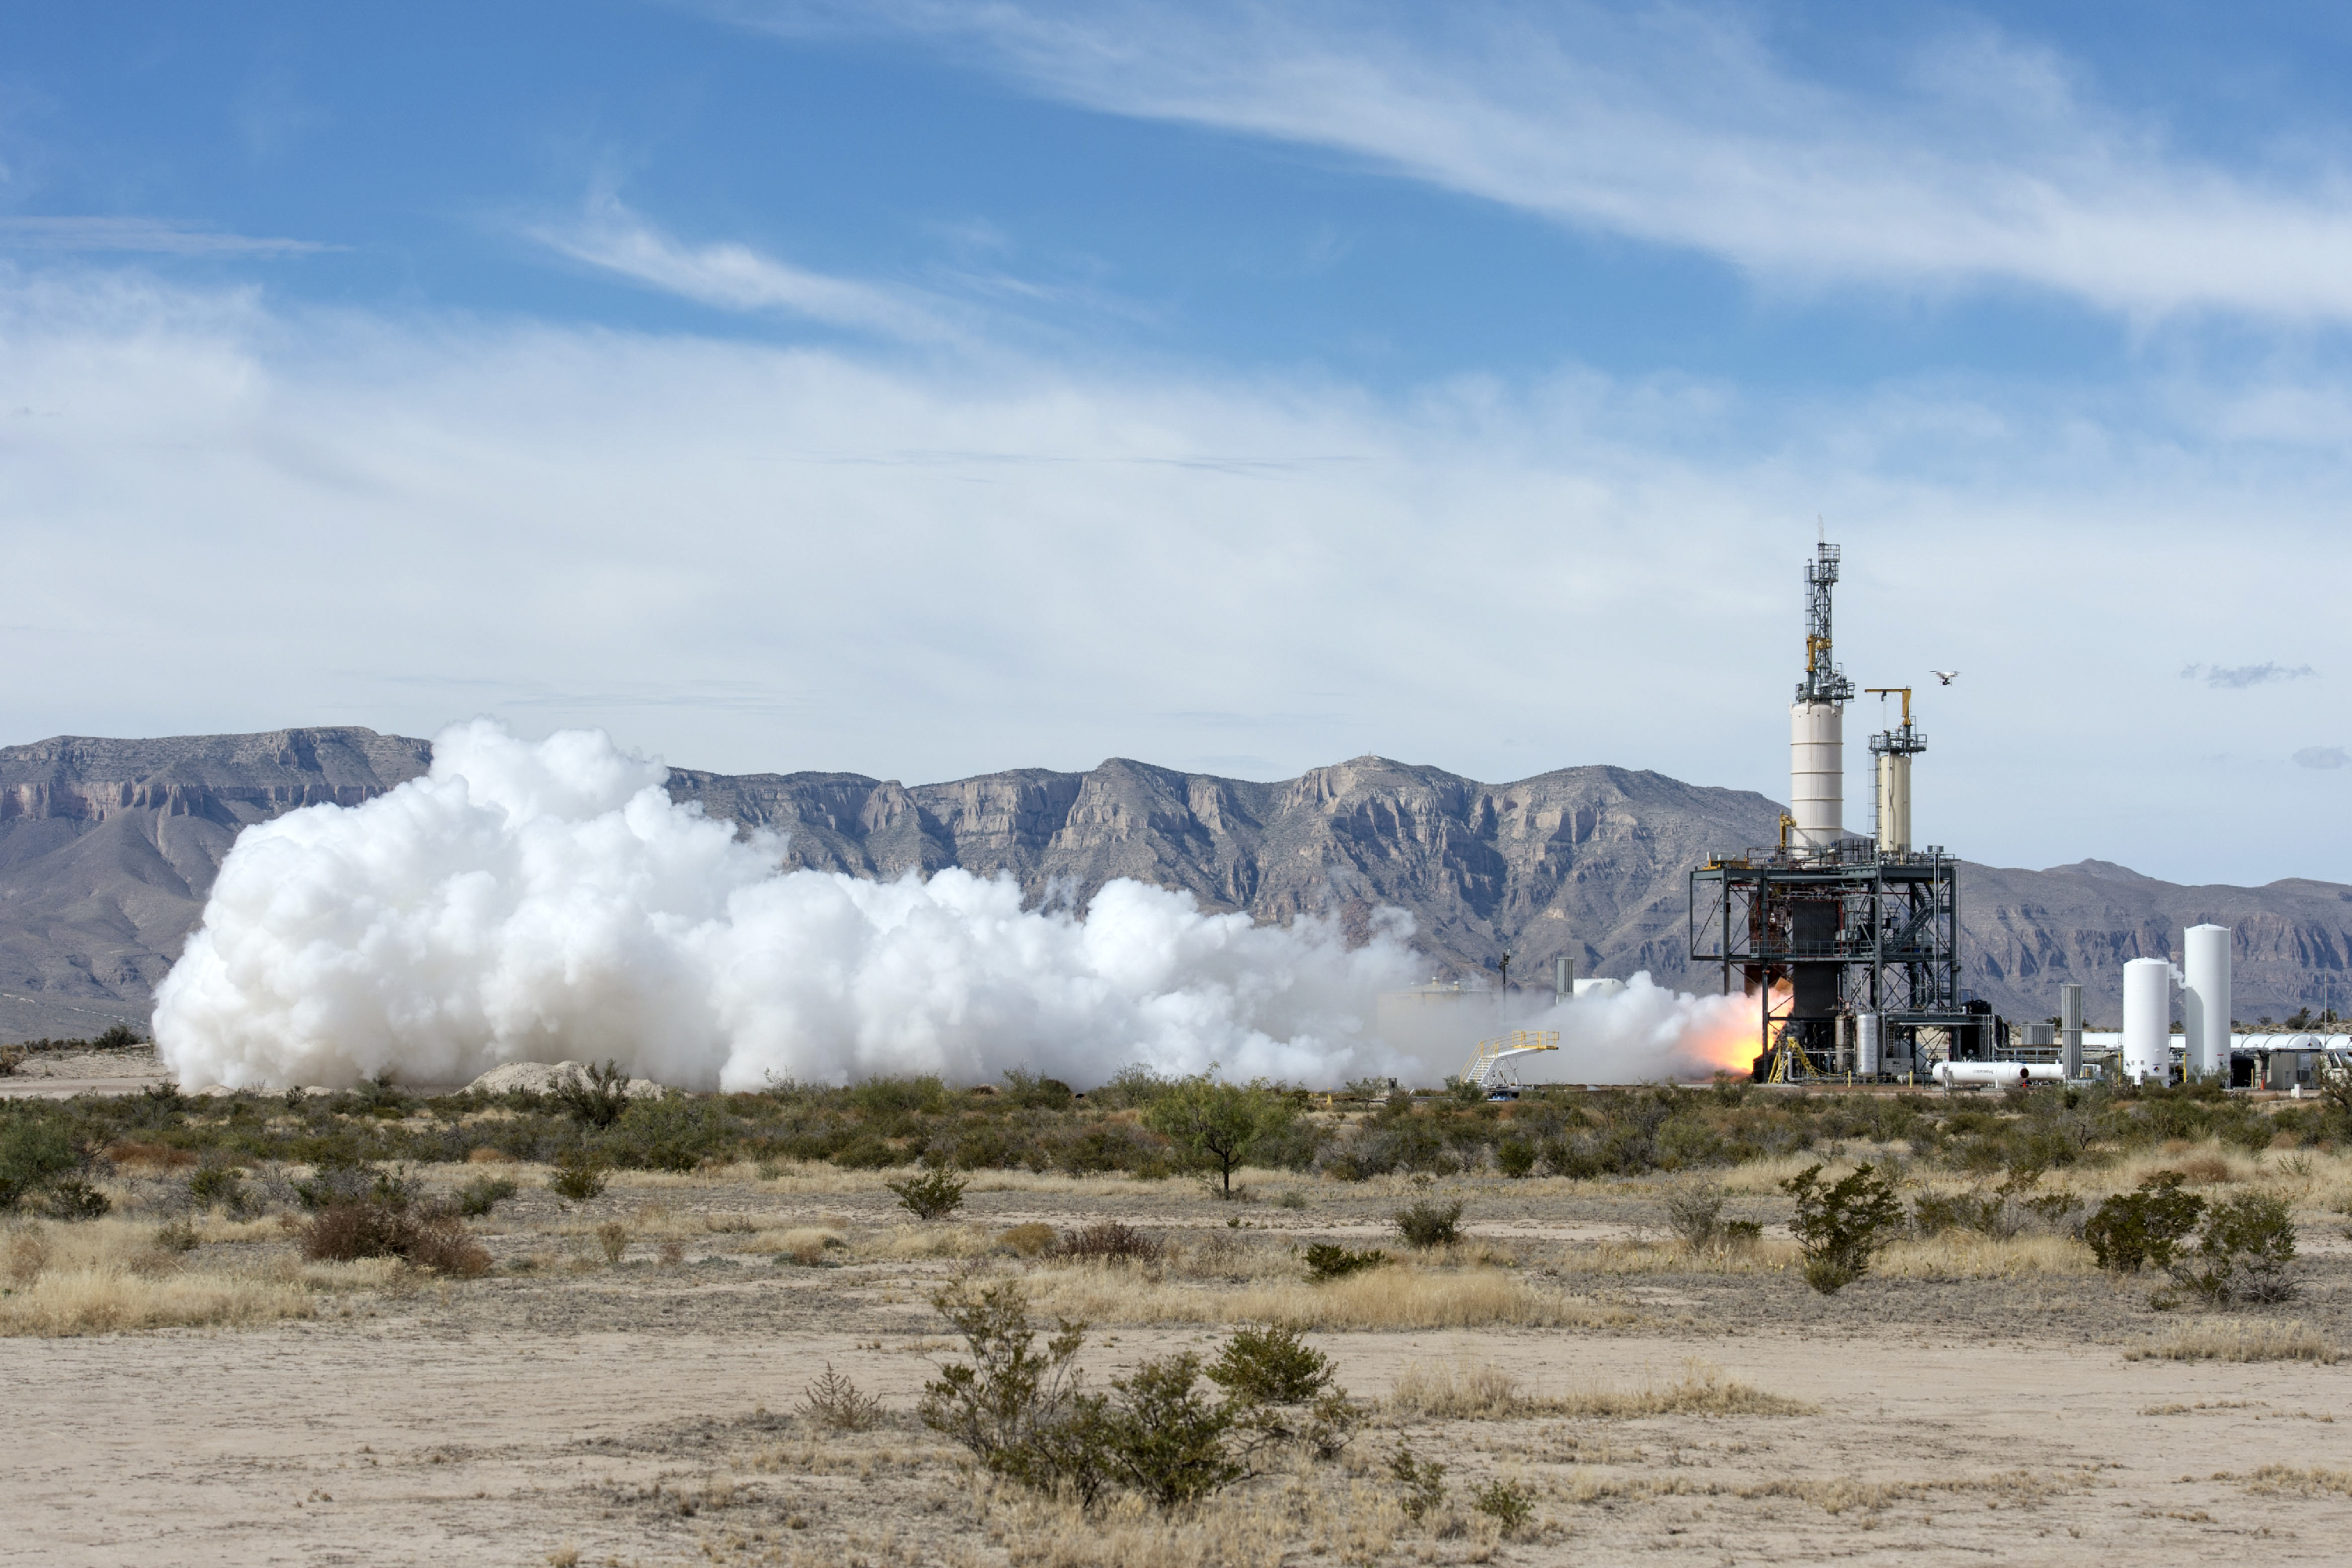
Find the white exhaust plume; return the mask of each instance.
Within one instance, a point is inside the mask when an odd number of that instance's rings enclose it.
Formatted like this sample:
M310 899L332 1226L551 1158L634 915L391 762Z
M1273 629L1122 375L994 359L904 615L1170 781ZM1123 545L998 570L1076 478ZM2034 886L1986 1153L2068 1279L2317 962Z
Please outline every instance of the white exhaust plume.
M614 1058L633 1074L688 1089L758 1089L773 1078L841 1083L870 1076L936 1073L955 1082L988 1081L1018 1066L1091 1088L1124 1065L1331 1086L1369 1074L1428 1084L1460 1064L1397 1052L1370 1035L1373 997L1417 971L1409 915L1382 910L1370 943L1350 952L1328 922L1261 928L1245 914L1204 915L1190 895L1117 879L1097 892L1087 915L1022 909L1018 884L953 870L884 882L776 866L782 845L669 800L663 764L621 752L601 732L570 731L530 744L482 720L436 736L431 773L355 808L315 805L246 830L223 865L200 926L159 990L154 1029L163 1063L184 1086L344 1086L387 1071L408 1084L461 1084L504 1062ZM1658 1017L1643 1008L1647 1079L1679 1066Z

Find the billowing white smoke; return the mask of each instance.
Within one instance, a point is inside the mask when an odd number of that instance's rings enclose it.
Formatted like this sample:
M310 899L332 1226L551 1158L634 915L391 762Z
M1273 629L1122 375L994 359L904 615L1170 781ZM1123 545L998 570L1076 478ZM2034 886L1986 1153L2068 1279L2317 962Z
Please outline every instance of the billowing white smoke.
M1101 889L1086 917L1023 909L1016 883L951 871L882 883L806 870L779 875L777 839L751 838L667 797L662 765L620 752L602 733L569 731L531 745L483 721L437 736L430 774L355 808L313 806L245 831L224 863L201 926L159 991L154 1030L164 1064L184 1085L344 1085L388 1069L412 1083L463 1083L503 1061L615 1058L636 1074L688 1088L758 1089L772 1076L838 1083L869 1075L931 1072L971 1083L1020 1065L1086 1087L1138 1060L1156 1069L1329 1083L1372 1072L1423 1075L1370 1037L1372 996L1411 973L1410 921L1397 912L1351 952L1327 924L1257 928L1246 915L1203 915L1191 897L1121 879Z
M1118 879L1101 889L1086 916L1023 909L1017 884L951 870L886 882L776 868L782 846L670 801L661 764L622 752L601 732L563 732L533 745L479 721L437 736L431 773L358 807L314 806L246 830L224 863L200 927L159 990L154 1028L163 1063L184 1086L345 1085L388 1070L411 1084L462 1083L505 1061L615 1058L634 1074L688 1088L758 1089L773 1077L839 1083L872 1075L925 1073L977 1083L1020 1066L1087 1088L1132 1061L1159 1070L1332 1085L1370 1074L1427 1084L1457 1068L1468 1042L1449 1039L1419 1060L1372 1037L1374 997L1416 973L1409 916L1385 910L1370 943L1349 952L1330 925L1303 920L1286 931L1201 911L1191 896ZM1574 1002L1554 1021L1579 1047L1561 1081L1633 1080L1686 1072L1697 1003L1648 986L1645 976L1619 996Z
M1625 982L1589 983L1575 998L1554 1004L1548 986L1511 993L1441 994L1436 1005L1394 1010L1383 1023L1387 1043L1421 1058L1439 1075L1459 1073L1466 1064L1477 1041L1515 1030L1559 1033L1559 1050L1511 1058L1507 1068L1521 1084L1614 1084L1706 1079L1719 1068L1745 1072L1756 1052L1759 1024L1755 1001L1740 996L1696 996L1659 986L1643 971Z

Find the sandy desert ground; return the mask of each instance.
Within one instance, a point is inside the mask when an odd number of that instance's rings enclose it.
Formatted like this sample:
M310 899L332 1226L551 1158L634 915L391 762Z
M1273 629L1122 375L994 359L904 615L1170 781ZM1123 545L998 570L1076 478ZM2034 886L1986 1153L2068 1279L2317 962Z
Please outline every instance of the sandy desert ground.
M1806 1289L1773 1232L1747 1258L1695 1258L1658 1234L1658 1183L1468 1177L1339 1184L1259 1172L1253 1203L1213 1203L1194 1183L982 1173L954 1220L919 1226L896 1210L879 1174L813 1167L618 1174L603 1196L567 1205L545 1190L545 1170L507 1165L520 1191L476 1229L497 1266L480 1279L440 1279L379 1260L298 1280L299 1316L237 1327L0 1339L9 1516L0 1562L33 1563L1857 1563L2341 1561L2352 1519L2352 1362L2178 1360L2146 1353L2168 1342L2231 1345L2252 1326L2305 1347L2352 1344L2352 1262L2319 1187L2305 1192L2304 1299L2260 1312L2150 1311L2148 1283L2103 1276L2043 1237L1896 1249L1875 1276L1830 1299ZM1433 1193L1467 1198L1470 1239L1453 1254L1391 1269L1389 1303L1308 1329L1370 1418L1334 1463L1291 1456L1173 1522L1129 1502L1087 1518L990 1478L913 1417L922 1383L957 1352L927 1297L959 1268L1023 1278L1037 1305L1096 1319L1086 1363L1098 1379L1173 1348L1213 1346L1236 1320L1301 1300L1296 1247L1312 1238L1366 1243L1402 1200ZM1172 1260L1146 1268L1024 1259L1000 1238L1018 1224L1073 1227L1108 1217L1174 1239ZM197 1255L207 1268L297 1279L277 1224L213 1218ZM808 1384L830 1365L885 1403L878 1427L828 1431L800 1408ZM1447 1502L1418 1524L1403 1517L1388 1460L1400 1447L1448 1466ZM1465 1500L1497 1477L1534 1494L1536 1521L1507 1538ZM1520 1292L1475 1328L1442 1321L1466 1280ZM121 1180L113 1226L133 1246L144 1177ZM1740 1172L1736 1204L1769 1216L1769 1173ZM1445 1404L1446 1386L1516 1384L1510 1400ZM598 1226L625 1227L619 1261L608 1263ZM1394 1305L1411 1279L1433 1291L1422 1308ZM424 1172L446 1189L481 1167Z

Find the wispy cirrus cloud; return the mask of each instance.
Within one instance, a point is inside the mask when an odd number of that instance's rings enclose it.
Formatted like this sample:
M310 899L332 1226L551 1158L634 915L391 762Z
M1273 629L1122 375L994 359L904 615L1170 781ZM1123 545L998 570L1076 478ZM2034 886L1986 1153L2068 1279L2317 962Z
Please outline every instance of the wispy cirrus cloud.
M1774 50L1749 13L1727 7L1554 5L1438 11L1391 4L1267 5L1250 0L1119 0L1080 7L1008 0L981 5L919 0L710 0L718 15L775 34L884 32L929 43L1049 96L1112 114L1181 122L1328 149L1403 176L1525 210L1583 230L1692 248L1778 283L1862 282L1914 290L1991 282L2048 289L2135 318L2213 310L2301 320L2352 320L2352 169L2326 163L2247 170L2190 156L2170 144L2163 125L2101 105L2069 60L1983 26L1948 32L1914 48L1880 91L1827 80Z
M918 342L945 342L966 335L950 319L952 306L919 290L811 271L775 258L738 242L685 243L645 219L610 193L593 193L576 219L530 225L529 235L568 257L656 289L724 310L794 315L836 327Z
M340 248L320 242L282 237L254 237L221 232L180 220L137 216L0 216L0 250L97 253L136 253L194 257L256 258L296 256Z
M2197 664L2187 665L2181 671L2181 679L2202 679L2210 689L2241 689L2265 684L2315 678L2317 672L2311 665L2287 667L2273 661L2260 664L2233 667Z

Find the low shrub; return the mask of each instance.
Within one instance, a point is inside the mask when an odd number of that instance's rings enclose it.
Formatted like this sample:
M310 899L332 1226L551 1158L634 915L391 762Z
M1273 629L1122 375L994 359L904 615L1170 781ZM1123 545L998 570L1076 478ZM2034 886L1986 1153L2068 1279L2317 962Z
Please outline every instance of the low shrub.
M1494 1520L1505 1536L1515 1535L1533 1520L1534 1494L1520 1484L1497 1479L1490 1481L1473 1495L1471 1505L1475 1510Z
M1423 1199L1394 1214L1391 1222L1403 1241L1413 1247L1424 1249L1454 1243L1459 1240L1458 1225L1466 1205L1461 1199L1444 1205Z
M583 1203L594 1199L605 1190L608 1178L602 1163L583 1147L576 1146L560 1156L547 1184L549 1189L568 1201Z
M592 1064L583 1070L569 1074L548 1089L546 1099L556 1109L588 1129L606 1129L616 1123L630 1107L626 1074L610 1058L601 1068Z
M1029 1222L1007 1228L999 1235L998 1240L1020 1257L1033 1258L1045 1255L1055 1248L1057 1235L1054 1227L1042 1222Z
M1904 1222L1902 1205L1889 1184L1867 1163L1833 1184L1820 1183L1821 1164L1815 1164L1780 1184L1797 1202L1790 1228L1803 1253L1806 1281L1820 1293L1832 1294L1866 1275L1874 1257L1895 1238Z
M16 1209L24 1200L81 1168L81 1155L63 1125L47 1116L17 1112L0 1123L0 1209Z
M2273 1304L2293 1299L2298 1287L2289 1272L2296 1253L2296 1233L2289 1208L2282 1199L2266 1193L2250 1191L2212 1207L2193 1248L2176 1257L2168 1267L2174 1279L2212 1304L2245 1302Z
M1200 1356L1190 1351L1142 1363L1129 1376L1112 1381L1116 1395L1099 1417L1108 1466L1117 1478L1162 1508L1171 1510L1192 1502L1244 1477L1248 1469L1227 1447L1227 1437L1237 1421L1234 1404L1206 1398L1199 1389Z
M1443 1463L1418 1458L1401 1439L1388 1467L1390 1475L1399 1487L1398 1507L1410 1519L1419 1523L1443 1506L1447 1489L1444 1478L1448 1468Z
M475 1278L489 1271L489 1254L469 1237L458 1216L447 1212L365 1202L338 1201L326 1204L296 1227L304 1256L315 1261L351 1261L370 1258L397 1258L415 1266L462 1278Z
M2145 1267L2168 1268L2175 1261L2181 1245L2193 1231L2205 1208L2204 1199L2180 1191L2185 1178L2179 1173L2167 1171L2142 1181L2133 1194L2108 1196L2084 1225L2083 1234L2099 1268L2119 1273L2136 1273Z
M1062 1236L1056 1249L1060 1257L1077 1261L1121 1260L1155 1263L1165 1255L1166 1246L1160 1238L1118 1221L1102 1221Z
M633 1237L630 1229L624 1222L609 1221L599 1225L594 1233L599 1247L608 1266L617 1266L621 1261Z
M807 1387L801 1402L801 1410L814 1423L833 1432L855 1432L878 1426L883 1418L883 1406L879 1398L863 1394L849 1378L835 1372L828 1362L824 1373Z
M919 1219L927 1222L946 1218L961 1206L967 1184L944 1168L935 1169L901 1180L884 1184L898 1199L898 1205Z
M1391 1261L1387 1254L1381 1249L1351 1250L1329 1242L1308 1245L1303 1255L1310 1281L1320 1282L1339 1279L1368 1269L1380 1267Z
M1206 1369L1206 1375L1237 1400L1259 1405L1299 1405L1311 1403L1330 1386L1334 1373L1328 1358L1303 1342L1296 1327L1281 1323L1237 1329Z
M244 1215L248 1207L248 1197L242 1180L244 1173L237 1166L215 1165L198 1170L191 1176L187 1184L187 1196L192 1205L199 1209L207 1209L217 1206L233 1216Z
M1523 1179L1531 1173L1538 1161L1538 1151L1534 1145L1518 1139L1507 1139L1496 1147L1496 1166L1508 1179Z
M42 1207L50 1216L66 1221L87 1221L98 1219L110 1212L112 1205L105 1194L80 1176L67 1176L52 1180L43 1195Z
M460 1215L471 1217L482 1217L490 1215L498 1203L515 1197L520 1188L513 1180L502 1177L480 1177L460 1188L456 1198L457 1210Z

